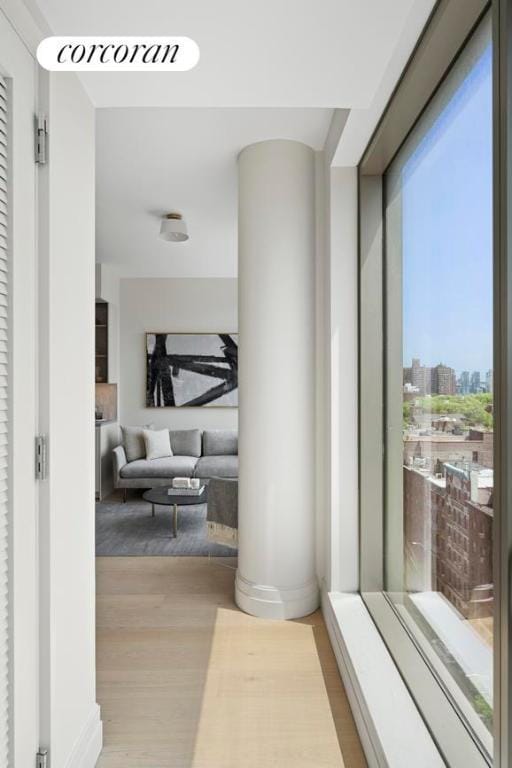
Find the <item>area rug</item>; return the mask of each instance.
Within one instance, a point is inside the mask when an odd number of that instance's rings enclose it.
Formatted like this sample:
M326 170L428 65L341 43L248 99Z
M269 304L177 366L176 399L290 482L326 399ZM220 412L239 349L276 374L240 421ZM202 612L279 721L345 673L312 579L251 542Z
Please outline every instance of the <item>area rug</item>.
M141 493L130 491L127 503L122 503L121 497L116 494L101 502L96 502L96 556L198 556L233 557L238 554L234 549L211 542L207 537L206 505L192 505L178 508L178 537L173 539L172 510L165 507L155 506L156 513L155 517L151 517L151 504L143 500Z

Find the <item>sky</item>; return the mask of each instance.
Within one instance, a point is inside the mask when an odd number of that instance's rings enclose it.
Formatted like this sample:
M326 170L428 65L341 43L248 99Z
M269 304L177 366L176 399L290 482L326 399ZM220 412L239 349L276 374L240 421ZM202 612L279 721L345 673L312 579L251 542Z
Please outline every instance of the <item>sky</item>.
M492 59L490 44L477 61L442 112L402 169L402 224L404 365L410 365L412 357L419 357L425 365L434 365L441 362L454 368L459 373L463 370L484 372L492 367Z

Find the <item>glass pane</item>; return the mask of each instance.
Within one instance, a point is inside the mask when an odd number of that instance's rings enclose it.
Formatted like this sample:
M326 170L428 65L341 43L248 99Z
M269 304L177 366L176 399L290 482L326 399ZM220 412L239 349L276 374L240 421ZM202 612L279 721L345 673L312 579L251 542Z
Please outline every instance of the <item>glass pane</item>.
M492 132L492 64L490 23L486 19L466 48L386 175L386 298L387 302L386 369L387 446L386 451L386 583L388 594L472 729L490 753L493 710L493 459Z

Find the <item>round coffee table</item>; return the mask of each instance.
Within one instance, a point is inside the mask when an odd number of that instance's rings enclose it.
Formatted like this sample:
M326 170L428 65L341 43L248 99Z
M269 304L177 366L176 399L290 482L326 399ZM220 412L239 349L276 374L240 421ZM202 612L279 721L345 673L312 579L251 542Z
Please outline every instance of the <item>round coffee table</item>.
M207 503L207 488L205 486L201 494L180 494L179 489L173 489L172 493L168 493L168 487L159 487L148 490L143 493L143 498L152 504L152 515L155 516L155 505L171 507L173 510L173 527L174 537L177 538L178 524L178 506L197 505Z

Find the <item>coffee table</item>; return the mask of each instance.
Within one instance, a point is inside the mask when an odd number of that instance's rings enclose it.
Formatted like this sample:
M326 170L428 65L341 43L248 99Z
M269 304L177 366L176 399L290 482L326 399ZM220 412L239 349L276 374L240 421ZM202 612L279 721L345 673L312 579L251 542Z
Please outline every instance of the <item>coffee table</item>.
M177 538L178 526L178 506L197 505L207 503L207 490L206 485L201 494L181 494L175 492L168 494L168 487L159 487L148 490L143 493L143 498L152 504L152 515L155 516L155 505L171 507L173 510L173 527L174 537Z

